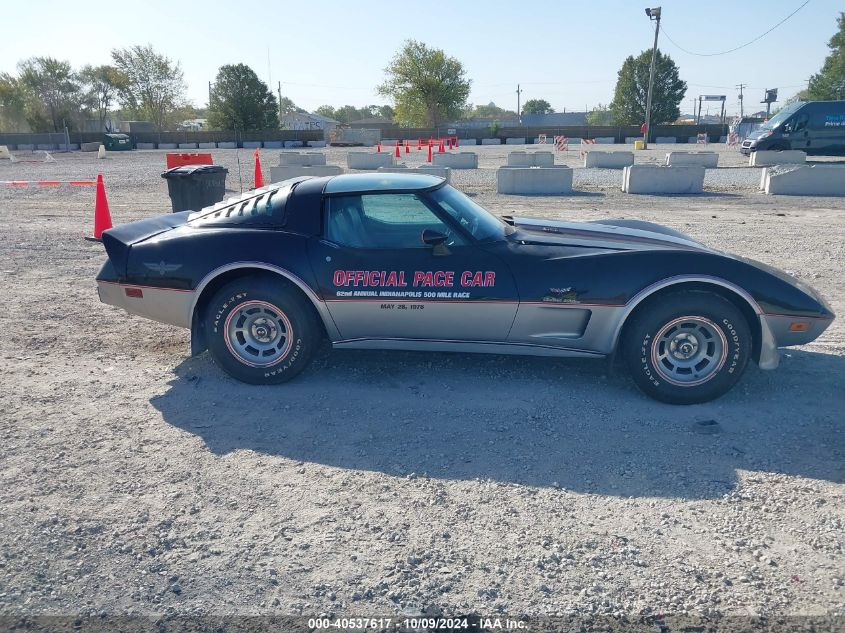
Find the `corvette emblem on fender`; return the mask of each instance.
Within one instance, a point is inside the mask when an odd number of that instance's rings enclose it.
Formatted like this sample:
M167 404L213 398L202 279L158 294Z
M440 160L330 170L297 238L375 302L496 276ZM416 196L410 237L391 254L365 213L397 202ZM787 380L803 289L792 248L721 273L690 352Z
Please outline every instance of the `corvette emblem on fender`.
M169 264L164 261L162 261L155 263L144 263L145 267L152 271L157 272L163 277L166 273L175 271L182 267L182 264Z

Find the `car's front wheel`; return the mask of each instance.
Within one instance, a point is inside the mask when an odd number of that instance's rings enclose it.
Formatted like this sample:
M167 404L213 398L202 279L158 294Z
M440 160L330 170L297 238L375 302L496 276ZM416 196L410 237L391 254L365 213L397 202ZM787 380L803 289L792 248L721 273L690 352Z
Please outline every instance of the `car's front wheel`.
M275 384L290 380L307 366L319 343L319 327L316 316L301 294L286 281L269 277L237 279L225 285L214 295L205 312L205 329L208 339L208 347L214 361L234 378L252 384Z
M648 395L660 401L675 404L691 404L709 401L722 396L738 382L750 359L752 347L751 331L741 311L727 299L715 293L696 291L679 291L650 300L638 309L625 329L622 353L635 383Z

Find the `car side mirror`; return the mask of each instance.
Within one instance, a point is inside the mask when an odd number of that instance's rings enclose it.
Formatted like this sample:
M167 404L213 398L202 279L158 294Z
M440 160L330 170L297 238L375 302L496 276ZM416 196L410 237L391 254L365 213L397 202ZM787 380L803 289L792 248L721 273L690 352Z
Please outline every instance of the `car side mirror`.
M433 254L436 256L443 256L451 254L445 243L448 239L448 235L432 229L424 229L421 234L420 238L423 243L432 247Z

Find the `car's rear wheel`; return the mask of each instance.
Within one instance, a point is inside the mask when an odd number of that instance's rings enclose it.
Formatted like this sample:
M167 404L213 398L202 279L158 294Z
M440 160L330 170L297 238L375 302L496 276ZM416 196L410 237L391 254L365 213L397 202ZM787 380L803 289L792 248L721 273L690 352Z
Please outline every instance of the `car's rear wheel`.
M275 384L290 380L306 367L319 343L319 325L312 309L298 291L283 280L269 277L237 279L227 284L216 293L206 309L205 322L209 350L215 362L236 379L253 384Z
M660 401L675 404L691 404L705 402L719 397L728 391L738 382L750 359L752 347L751 330L741 311L727 299L715 293L696 291L680 291L658 297L639 307L626 327L622 347L623 356L635 383L648 395Z

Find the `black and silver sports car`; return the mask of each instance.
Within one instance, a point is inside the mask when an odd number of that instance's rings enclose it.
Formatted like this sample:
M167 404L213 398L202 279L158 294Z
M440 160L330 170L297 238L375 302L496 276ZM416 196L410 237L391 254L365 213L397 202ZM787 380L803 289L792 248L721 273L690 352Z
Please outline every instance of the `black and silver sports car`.
M208 349L223 370L246 383L281 383L301 372L325 336L338 349L390 349L556 356L621 357L642 391L670 403L699 403L721 396L738 381L750 359L766 370L778 366L778 347L805 344L817 338L835 318L829 306L811 287L771 267L709 248L674 230L648 222L621 220L582 223L494 216L438 177L397 174L366 174L294 179L264 187L197 212L183 212L122 225L105 232L102 240L109 258L97 277L100 300L134 314L191 329L193 355Z

